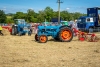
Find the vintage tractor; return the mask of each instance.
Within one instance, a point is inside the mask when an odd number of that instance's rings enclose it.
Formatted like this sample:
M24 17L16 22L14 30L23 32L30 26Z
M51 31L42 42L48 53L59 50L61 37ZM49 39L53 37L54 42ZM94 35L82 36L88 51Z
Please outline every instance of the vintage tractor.
M28 26L24 19L15 19L15 21L14 19L15 23L16 24L12 25L12 30L11 34L13 35L17 35L18 33L19 36L24 35L28 32Z
M70 42L73 38L73 34L72 30L68 27L64 25L59 25L61 24L57 25L46 25L38 26L38 31L36 35L35 36L35 40L41 43L46 43L48 40L48 36L51 36L56 40L63 42Z

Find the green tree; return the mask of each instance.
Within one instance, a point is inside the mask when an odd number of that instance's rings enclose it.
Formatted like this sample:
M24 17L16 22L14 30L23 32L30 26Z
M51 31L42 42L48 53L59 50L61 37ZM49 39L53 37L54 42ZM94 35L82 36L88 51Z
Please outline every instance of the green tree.
M16 13L13 18L14 19L25 19L26 18L26 14L22 12L16 12Z
M58 18L58 11L53 11L53 9L51 7L47 6L44 10L38 11L38 12L37 14L34 10L30 9L27 10L27 13L20 12L16 12L16 14L15 15L11 13L7 14L8 18L10 16L14 18L12 19L24 19L28 22L44 22L45 20L45 19L50 22L52 18ZM63 11L61 11L61 16L62 20L64 20L68 21L77 19L81 16L85 16L87 14L78 13L80 12L71 13L65 10ZM7 22L9 20L10 22L10 19L7 19Z
M5 12L2 10L0 10L0 23L6 23L6 19L7 19Z
M48 8L47 6L44 10L45 14L45 19L48 21L50 21L53 16L53 9L52 8L48 6Z
M27 17L26 18L27 22L35 22L34 19L36 20L35 16L36 17L35 11L34 13L34 10L30 9L28 9L27 12Z
M45 21L45 17L46 15L44 11L42 10L38 12L38 17L37 15L38 22L44 22Z
M67 20L68 22L70 15L68 11L62 11L61 13L61 17L63 20Z
M14 20L10 18L7 18L6 23L14 23Z
M75 21L75 19L77 19L81 16L82 16L84 15L78 12L75 12L73 16Z
M53 11L53 17L51 18L58 18L58 11Z
M6 14L6 16L14 16L14 14L13 13L10 13Z

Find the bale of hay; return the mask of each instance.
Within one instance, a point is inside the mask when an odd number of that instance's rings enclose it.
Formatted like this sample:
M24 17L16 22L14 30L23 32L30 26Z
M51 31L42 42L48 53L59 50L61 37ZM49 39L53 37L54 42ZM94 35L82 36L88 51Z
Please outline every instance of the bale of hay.
M10 33L8 29L4 29L3 27L2 33L5 35L10 35Z

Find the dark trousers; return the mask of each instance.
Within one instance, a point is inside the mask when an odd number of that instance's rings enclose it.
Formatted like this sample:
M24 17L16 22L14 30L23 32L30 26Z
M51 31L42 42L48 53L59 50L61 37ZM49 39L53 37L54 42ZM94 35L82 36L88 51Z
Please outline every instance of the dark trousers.
M3 35L2 30L0 30L0 35Z

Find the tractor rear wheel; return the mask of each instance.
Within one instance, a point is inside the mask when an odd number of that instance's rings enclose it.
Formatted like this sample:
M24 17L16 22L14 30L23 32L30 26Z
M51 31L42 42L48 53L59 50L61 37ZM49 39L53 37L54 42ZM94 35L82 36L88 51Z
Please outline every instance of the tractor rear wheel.
M40 36L39 37L39 42L42 43L46 43L48 39L46 35L42 35Z
M17 27L13 25L12 28L12 32L11 33L12 35L16 35L17 33Z
M11 34L14 35L14 26L12 26L12 30Z
M35 41L38 41L38 35L36 33L35 37Z
M59 33L59 37L60 41L65 42L70 42L73 38L73 33L71 29L67 27L63 27L63 29L62 27Z

